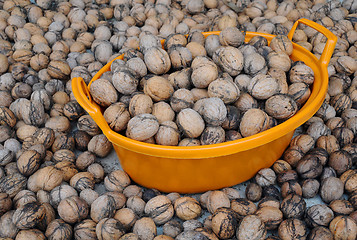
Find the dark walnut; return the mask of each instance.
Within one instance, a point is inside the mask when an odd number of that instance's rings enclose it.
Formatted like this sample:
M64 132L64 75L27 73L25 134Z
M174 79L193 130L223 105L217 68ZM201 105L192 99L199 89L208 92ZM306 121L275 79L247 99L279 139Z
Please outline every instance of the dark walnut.
M278 233L280 238L283 239L306 239L308 232L308 230L304 222L298 219L291 218L291 219L284 220L280 225L278 229Z
M12 219L17 228L22 229L30 229L34 227L44 218L45 214L45 210L44 206L37 202L33 202L26 204L15 211L13 216Z
M73 230L72 226L60 219L56 219L49 224L46 230L45 234L48 239L61 239L68 240L72 239L73 235Z
M236 212L231 209L227 208L218 208L214 213L212 217L212 229L213 231L219 238L226 239L233 237L235 233L236 229L238 225L237 218L238 217Z
M74 235L75 239L82 239L95 240L97 239L96 230L96 222L90 219L85 219L74 226Z

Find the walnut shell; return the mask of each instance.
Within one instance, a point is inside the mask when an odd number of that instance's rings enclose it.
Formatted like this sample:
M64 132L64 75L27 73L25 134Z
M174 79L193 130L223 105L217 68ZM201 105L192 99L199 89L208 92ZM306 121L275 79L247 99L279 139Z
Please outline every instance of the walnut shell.
M115 88L119 93L127 95L131 94L137 90L138 84L139 82L128 69L122 69L118 70L115 70L112 77L112 83Z
M228 46L239 47L244 41L244 36L243 34L238 28L234 27L229 27L220 32L219 37L220 43L224 46Z
M289 72L289 79L291 83L294 83L303 82L309 85L310 85L313 83L314 79L314 73L312 69L304 63L300 61L296 62L295 61L294 65Z
M175 112L179 112L181 110L185 108L190 108L193 106L194 102L194 97L192 93L192 92L187 89L177 89L173 94L170 100L170 104L172 108Z
M144 86L144 90L145 94L149 95L153 100L157 102L160 101L167 100L171 97L174 92L174 90L172 86L167 79L164 78L159 76L155 76L148 79Z
M165 223L171 219L173 217L174 213L174 209L171 203L170 199L163 195L159 195L153 198L152 198L146 203L145 208L145 214L153 219L153 220L156 224L161 225Z
M16 210L13 215L12 220L16 227L20 229L28 229L32 228L37 224L44 218L45 214L45 207L37 202L30 202L32 203L28 203L21 207Z
M286 53L282 52L277 52L273 51L269 53L267 57L268 66L271 68L277 68L287 72L290 70L291 65L291 61L289 57Z
M47 166L38 170L32 175L29 177L27 185L28 189L34 192L41 190L51 191L52 189L61 184L63 179L63 175L61 171L51 166Z
M191 68L185 68L180 71L176 71L172 73L168 76L168 79L171 84L176 90L182 88L184 88L189 89L191 85L191 80L190 82L192 70Z
M293 46L292 42L287 36L283 35L277 35L277 36L273 38L270 44L270 47L275 51L281 51L287 54L287 55L291 55L293 51Z
M245 112L241 120L240 129L240 131L243 137L247 137L266 130L268 127L268 115L263 111L259 109L252 108Z
M107 107L114 103L118 101L118 95L115 88L114 87L108 80L104 79L98 79L92 83L90 87L90 93L94 101L100 105L100 106Z
M140 239L144 239L153 240L154 238L157 234L157 230L156 226L154 222L151 218L145 217L142 218L136 221L133 228L133 233L137 235Z
M12 205L12 201L8 194L6 193L0 193L0 216L2 216L2 215L10 210L11 210Z
M357 235L357 228L356 224L353 220L353 219L347 216L338 216L332 220L329 226L330 231L331 231L334 236L334 239L339 239L337 238L344 239L355 239Z
M214 212L214 213L212 217L212 229L213 231L219 238L224 239L228 239L234 236L238 223L237 215L233 210L228 208L223 207L218 209Z
M343 194L343 184L341 180L337 178L333 177L331 177L324 179L322 182L320 191L321 197L323 201L328 203L334 200L336 200L340 198Z
M228 79L218 78L210 83L208 86L208 93L209 97L216 97L221 99L225 104L229 104L235 102L238 98L240 94L240 91L236 84L232 81Z
M304 222L298 219L291 218L291 219L284 220L279 227L278 230L279 237L280 237L283 239L290 239L295 237L303 239L306 238L307 234L308 233L307 228Z
M170 121L166 121L161 123L159 128L155 136L156 145L157 144L162 145L177 146L180 138L180 136L177 125L174 122Z
M173 69L180 69L185 68L190 66L192 61L192 54L189 49L180 45L171 45L171 46L168 50L169 58L170 56L171 65Z
M287 119L293 116L297 111L298 110L297 105L293 98L292 98L288 95L277 94L269 98L265 103L265 109L268 114L273 117L277 119L283 119L281 120Z
M0 179L0 192L5 193L7 193L11 198L13 197L22 190L25 189L26 185L26 178L22 175L19 173L13 173L15 174L8 175L1 178Z
M163 74L169 71L171 66L171 62L168 53L164 50L160 48L156 47L152 47L145 52L144 56L144 60L147 67L149 71L153 73L158 75Z
M105 218L101 220L100 220L97 225L96 228L96 234L98 238L98 240L111 239L119 239L125 233L122 228L120 224L116 219L112 218Z
M70 185L74 188L79 191L83 190L87 188L94 189L95 183L94 177L92 173L86 172L80 172L76 174L70 179Z
M129 106L128 109L131 116L134 116L146 113L151 114L153 106L153 102L150 96L149 96L145 94L135 94L130 100Z
M266 206L259 209L256 213L257 216L263 221L266 226L266 229L269 230L277 229L282 221L283 219L283 214L278 208Z
M189 220L197 218L201 213L201 208L198 202L198 201L193 198L189 197L182 197L178 199L177 199L174 206L176 214L180 219L185 220Z
M86 218L89 212L88 204L82 199L77 196L71 196L69 197L64 199L59 203L58 208L58 213L61 218L66 222L72 224L80 221Z
M181 110L177 116L177 124L179 128L183 131L184 135L191 138L195 138L201 135L205 127L205 125L204 121L200 115L200 114L195 111L195 110L188 108Z
M159 124L155 116L151 114L141 114L136 116L129 120L127 127L126 134L127 137L137 140L142 141L148 139L156 134L159 128Z
M51 239L52 238L71 239L73 235L73 231L72 226L60 219L56 219L52 221L48 226L45 233L46 237Z
M213 59L218 66L223 70L228 73L233 77L238 75L241 71L243 68L244 61L243 60L243 54L238 49L233 47L228 46L226 47L222 47L216 50L216 51L213 56Z
M103 158L104 157L105 157L111 152L112 148L112 144L107 138L104 134L100 134L95 136L89 141L88 146L88 151L92 152L96 155Z
M47 70L49 75L54 78L56 79L67 80L71 71L71 70L69 66L66 62L57 60L52 60L48 65Z
M213 214L216 210L222 207L228 208L231 206L230 201L228 197L224 192L220 191L212 191L208 193L206 206L208 211Z
M279 85L277 80L267 75L260 74L252 78L248 86L248 91L254 98L262 100L267 99L277 93L278 93L279 89Z
M126 108L124 103L118 102L119 103L115 103L110 106L105 110L103 115L108 124L110 128L117 132L119 132L122 130L126 129L127 125L130 119L130 114L128 110Z
M255 215L250 215L245 217L244 217L240 223L236 235L238 239L265 239L267 232L265 226L265 225L260 218Z
M132 58L127 61L126 64L129 68L130 68L140 77L145 77L143 76L147 75L147 68L144 62L141 58L137 57L136 58Z
M193 85L197 88L205 88L213 81L218 78L218 70L217 66L213 61L206 57L196 57L192 62L191 66L192 68L191 80Z
M77 239L88 239L93 240L97 239L96 230L96 225L97 225L93 220L89 219L86 219L82 221L75 225L74 230L74 237Z
M53 207L57 208L59 203L64 199L68 197L74 196L78 196L77 191L72 187L68 185L62 185L55 187L50 193L50 202Z

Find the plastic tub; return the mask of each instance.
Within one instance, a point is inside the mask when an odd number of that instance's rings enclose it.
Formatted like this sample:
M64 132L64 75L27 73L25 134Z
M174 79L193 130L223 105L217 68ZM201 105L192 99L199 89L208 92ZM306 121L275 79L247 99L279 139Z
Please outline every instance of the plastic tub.
M235 185L251 178L262 168L270 167L282 154L289 144L295 129L311 118L323 103L328 86L328 76L327 67L338 38L321 25L306 19L299 19L293 26L287 37L291 39L298 24L302 23L311 27L325 35L328 39L325 48L319 60L311 53L304 48L294 43L294 49L290 59L296 61L301 60L313 69L315 76L311 96L305 104L292 118L277 126L255 135L238 140L218 144L193 147L164 146L145 143L128 138L110 129L103 116L102 110L92 99L89 92L89 87L91 83L87 86L81 77L72 79L72 90L78 102L96 122L106 136L112 143L123 168L130 176L132 180L141 185L150 188L155 188L163 192L196 193ZM249 41L254 36L263 36L270 42L274 35L251 32L246 32L245 42ZM93 77L92 82L99 78L103 73L110 70L111 61ZM219 32L208 32L203 35L219 34ZM116 59L122 59L122 55Z

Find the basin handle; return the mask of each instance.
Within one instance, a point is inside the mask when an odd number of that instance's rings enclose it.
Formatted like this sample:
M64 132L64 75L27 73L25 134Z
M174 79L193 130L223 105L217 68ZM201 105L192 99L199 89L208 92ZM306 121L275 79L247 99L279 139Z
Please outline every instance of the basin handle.
M86 111L91 115L95 115L98 112L99 106L95 106L96 104L92 99L87 86L82 77L76 77L72 79L72 91L75 97L78 102L84 109Z
M327 39L327 41L324 49L319 60L319 64L322 66L327 67L329 63L331 57L334 51L336 43L337 43L337 38L333 33L323 26L312 21L304 18L297 20L294 24L288 35L288 37L291 41L298 24L302 23L316 30L324 35Z

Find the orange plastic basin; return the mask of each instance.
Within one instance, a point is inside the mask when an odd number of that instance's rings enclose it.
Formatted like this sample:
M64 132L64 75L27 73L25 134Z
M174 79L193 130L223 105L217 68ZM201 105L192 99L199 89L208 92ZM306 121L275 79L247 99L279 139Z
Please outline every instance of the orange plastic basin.
M163 192L196 193L235 185L251 178L262 168L270 167L283 153L289 144L295 129L312 117L322 104L328 87L328 74L327 67L338 38L321 25L306 19L300 19L295 23L288 36L291 40L296 27L300 23L307 25L324 34L328 39L324 50L319 60L311 53L304 48L294 43L294 49L290 59L297 61L302 61L313 69L315 76L311 96L305 104L293 117L281 124L258 134L238 140L218 144L192 147L164 146L146 143L130 139L110 129L103 116L101 108L92 100L89 91L90 82L88 87L81 77L72 79L72 88L74 95L78 102L96 122L108 139L112 142L122 167L130 176L132 180L141 185L150 188L155 188ZM275 35L251 32L246 32L245 42L249 41L253 36L263 36L270 42ZM111 61L94 76L91 82L95 81L105 72L110 70ZM203 35L219 34L219 32L207 32ZM115 59L123 59L122 55Z

